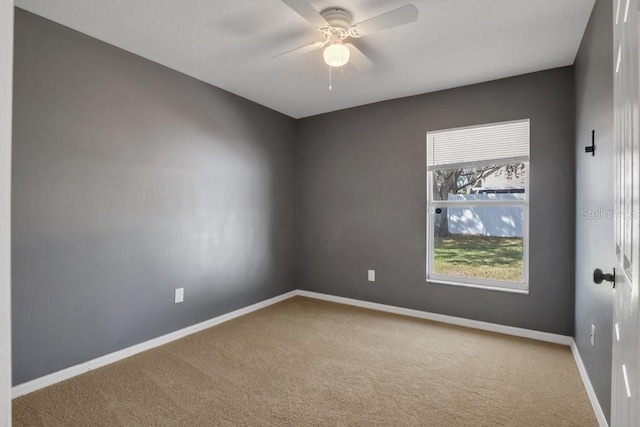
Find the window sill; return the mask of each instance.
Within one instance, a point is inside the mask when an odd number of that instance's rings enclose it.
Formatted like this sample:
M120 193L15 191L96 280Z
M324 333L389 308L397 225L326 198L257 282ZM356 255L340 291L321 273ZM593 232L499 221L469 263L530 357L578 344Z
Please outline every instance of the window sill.
M487 290L496 291L526 295L530 294L528 289L519 289L486 285L473 284L469 283L458 282L448 281L436 279L427 279L427 284L447 285L480 289Z

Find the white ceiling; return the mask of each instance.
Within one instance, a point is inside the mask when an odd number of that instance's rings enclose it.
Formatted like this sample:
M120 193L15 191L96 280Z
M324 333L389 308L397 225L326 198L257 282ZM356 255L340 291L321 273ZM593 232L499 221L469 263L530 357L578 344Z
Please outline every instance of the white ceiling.
M376 63L373 69L361 73L347 65L343 74L334 72L333 91L328 90L329 70L323 62L321 49L295 58L271 59L274 55L323 38L315 28L279 0L15 0L17 6L296 118L304 117L378 101L423 93L573 64L582 37L595 0L310 0L318 11L338 6L351 11L355 23L411 2L420 10L419 21L357 39L356 45Z

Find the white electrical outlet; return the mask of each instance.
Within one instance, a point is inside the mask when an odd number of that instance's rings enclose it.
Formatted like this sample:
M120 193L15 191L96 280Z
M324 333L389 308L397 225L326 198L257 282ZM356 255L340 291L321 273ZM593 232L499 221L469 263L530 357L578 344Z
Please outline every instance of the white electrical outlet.
M592 346L595 346L595 325L592 324L591 327L590 341Z
M375 270L368 270L368 281L371 282L375 282Z
M175 291L175 303L180 303L184 301L184 288L176 288Z

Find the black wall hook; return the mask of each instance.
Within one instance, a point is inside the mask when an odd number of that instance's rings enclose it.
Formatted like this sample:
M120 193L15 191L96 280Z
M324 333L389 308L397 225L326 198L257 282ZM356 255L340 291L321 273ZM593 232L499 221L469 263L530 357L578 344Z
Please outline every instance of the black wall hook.
M592 153L592 156L595 156L595 130L592 130L591 134L592 136L592 142L591 146L586 146L585 148L585 152L588 153Z

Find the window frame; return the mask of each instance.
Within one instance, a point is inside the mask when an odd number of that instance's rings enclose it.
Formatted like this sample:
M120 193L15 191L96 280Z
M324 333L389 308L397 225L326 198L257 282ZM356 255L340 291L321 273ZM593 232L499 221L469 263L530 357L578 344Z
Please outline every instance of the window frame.
M426 242L427 246L426 263L426 282L431 283L484 289L524 294L529 294L529 234L530 200L531 163L530 156L526 163L524 200L507 200L443 201L433 199L433 171L430 171L428 166L429 158L426 159L427 166L426 171ZM435 211L436 207L475 207L473 206L510 207L521 207L523 211L523 272L522 282L516 282L479 278L438 274L431 271L434 261L434 235ZM529 122L529 148L531 139L530 119L524 119L468 126L438 130L431 130L426 133L426 143L427 153L430 139L434 134L443 132L485 127L518 122Z

